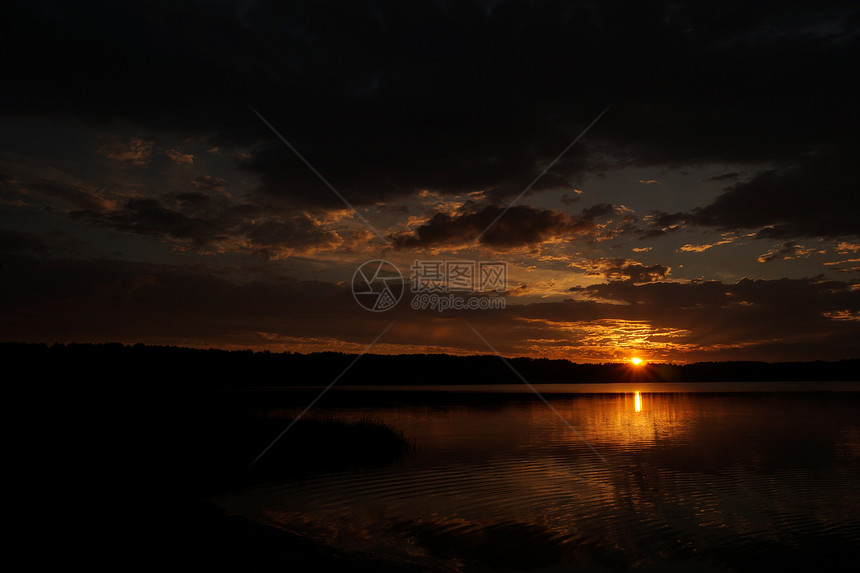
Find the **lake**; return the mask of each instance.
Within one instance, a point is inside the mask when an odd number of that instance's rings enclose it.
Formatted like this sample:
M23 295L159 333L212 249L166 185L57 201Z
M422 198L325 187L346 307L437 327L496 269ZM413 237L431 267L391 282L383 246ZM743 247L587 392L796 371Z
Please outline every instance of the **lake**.
M853 570L860 545L860 397L857 384L736 384L604 384L539 387L546 403L522 386L453 388L449 387L335 388L307 415L348 420L371 419L395 427L416 442L415 452L387 465L265 484L210 499L229 513L302 534L340 549L375 554L441 571L607 571L622 570L733 571L791 567ZM283 418L298 415L317 390L283 390L263 414Z

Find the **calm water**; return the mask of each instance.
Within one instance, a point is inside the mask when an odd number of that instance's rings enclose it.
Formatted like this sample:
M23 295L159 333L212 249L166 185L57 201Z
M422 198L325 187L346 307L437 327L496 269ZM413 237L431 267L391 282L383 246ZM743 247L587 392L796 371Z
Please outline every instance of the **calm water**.
M532 397L495 392L490 405L464 403L452 394L428 407L413 399L385 399L383 405L318 408L313 414L347 419L370 418L395 426L417 441L417 451L406 458L380 468L317 476L308 480L270 484L213 500L227 511L304 534L340 548L371 552L450 571L521 569L544 571L641 570L756 570L787 566L831 569L849 565L860 543L860 392L848 392L770 392L748 385L756 393L661 393L657 392L546 394L551 404L576 430L569 428L546 404ZM296 415L298 408L272 411L271 415Z

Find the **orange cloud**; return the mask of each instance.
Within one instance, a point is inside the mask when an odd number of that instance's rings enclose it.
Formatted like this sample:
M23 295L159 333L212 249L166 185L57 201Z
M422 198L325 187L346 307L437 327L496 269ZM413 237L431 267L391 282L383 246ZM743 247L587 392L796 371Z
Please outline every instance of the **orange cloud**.
M176 149L169 149L164 152L170 159L177 163L184 164L192 164L194 161L194 156L191 154L185 154Z
M148 165L151 157L153 143L140 138L131 138L128 142L114 141L101 149L101 152L108 158L129 163L140 166Z
M780 259L788 260L800 258L806 258L816 251L812 248L807 248L792 241L784 243L780 246L769 251L759 256L757 260L761 263L765 263Z

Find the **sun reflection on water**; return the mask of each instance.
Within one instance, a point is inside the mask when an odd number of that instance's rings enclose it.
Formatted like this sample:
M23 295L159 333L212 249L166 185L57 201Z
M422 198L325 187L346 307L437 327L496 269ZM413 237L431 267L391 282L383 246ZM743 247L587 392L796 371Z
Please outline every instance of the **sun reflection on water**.
M641 412L642 407L641 403L640 392L636 390L635 395L634 404L634 408L635 412Z

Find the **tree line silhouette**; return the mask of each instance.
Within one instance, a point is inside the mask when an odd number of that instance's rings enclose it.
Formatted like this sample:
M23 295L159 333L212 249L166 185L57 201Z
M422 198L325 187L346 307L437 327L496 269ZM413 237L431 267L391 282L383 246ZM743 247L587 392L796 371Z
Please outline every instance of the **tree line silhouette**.
M702 362L683 364L651 364L637 367L620 363L581 364L562 359L520 357L507 359L512 369L495 355L458 356L442 354L364 355L349 369L356 355L337 352L301 353L240 350L197 349L169 346L74 343L65 344L1 343L0 353L7 372L16 371L10 367L17 364L27 376L40 380L69 380L70 373L83 374L88 383L118 387L131 383L139 383L154 387L243 388L327 385L346 370L337 385L510 384L523 384L518 374L531 383L557 383L660 382L853 381L860 380L860 358L830 362L783 362L771 363L750 361Z

